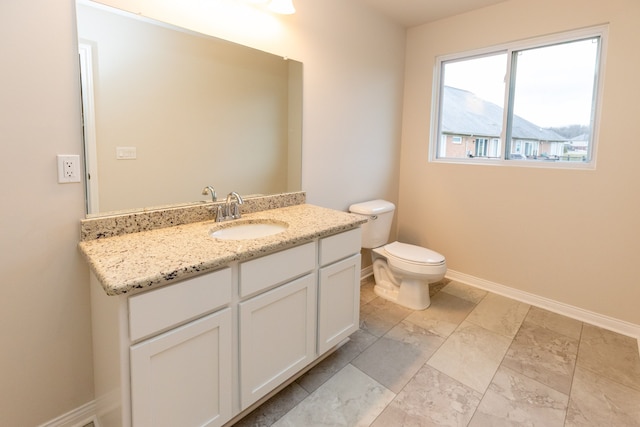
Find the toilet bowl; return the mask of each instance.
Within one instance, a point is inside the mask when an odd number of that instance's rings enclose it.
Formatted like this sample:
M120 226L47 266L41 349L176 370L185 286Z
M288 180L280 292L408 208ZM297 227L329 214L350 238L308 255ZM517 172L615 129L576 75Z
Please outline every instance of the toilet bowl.
M398 242L393 242L382 247L372 249L373 272L376 284L374 291L377 295L401 305L416 310L422 310L430 306L429 284L443 279L446 272L446 262L444 257L438 253L422 247Z
M366 215L369 219L362 227L362 247L371 249L372 259L372 267L375 280L374 292L381 297L411 309L422 310L430 306L429 284L436 282L444 278L446 271L446 261L444 256L427 248L400 242L387 243L395 206L390 202L380 199L351 205L350 212Z

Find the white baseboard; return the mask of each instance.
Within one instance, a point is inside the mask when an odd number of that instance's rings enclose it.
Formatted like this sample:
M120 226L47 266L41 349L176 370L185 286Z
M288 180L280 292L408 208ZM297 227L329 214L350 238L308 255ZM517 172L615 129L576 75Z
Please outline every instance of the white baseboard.
M368 266L361 270L361 280L373 275L373 272L372 265Z
M452 270L448 270L446 276L448 279L453 280L507 297L541 308L596 326L609 330L640 340L640 325L634 324L569 305L506 286Z
M71 411L45 423L37 427L83 427L92 422L93 422L95 427L99 427L99 425L95 415L96 409L95 401L91 401Z

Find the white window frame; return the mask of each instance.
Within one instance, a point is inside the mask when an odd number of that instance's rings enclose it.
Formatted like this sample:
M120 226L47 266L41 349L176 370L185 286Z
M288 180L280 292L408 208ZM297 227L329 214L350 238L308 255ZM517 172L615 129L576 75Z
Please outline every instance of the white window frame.
M441 139L440 144L441 142L440 152L444 154L446 157L447 138L447 135L441 135L440 137Z
M578 169L595 169L596 165L597 143L601 112L607 40L608 34L608 24L549 35L453 54L436 57L434 71L432 104L431 109L431 129L429 155L429 162L483 165L512 166L542 168ZM509 144L507 140L507 129L511 84L511 57L513 52L586 39L600 36L600 50L596 61L595 80L593 99L594 106L591 121L591 128L589 146L589 162L555 162L533 161L506 159L505 154L507 150L513 153L514 146L518 141L514 140ZM451 61L492 55L501 53L507 53L507 64L505 80L505 93L503 123L500 141L505 141L501 148L501 159L466 158L438 158L438 152L441 99L443 84L441 80L442 64Z

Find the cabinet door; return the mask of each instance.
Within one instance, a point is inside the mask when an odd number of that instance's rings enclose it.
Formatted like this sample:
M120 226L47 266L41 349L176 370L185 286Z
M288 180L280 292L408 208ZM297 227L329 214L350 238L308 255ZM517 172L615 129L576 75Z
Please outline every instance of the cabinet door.
M318 354L322 354L349 336L359 328L360 277L360 253L320 269L319 277L318 302Z
M137 427L187 427L220 426L231 418L231 352L232 348L231 335L231 310L227 308L153 338L132 346L130 350L131 366L132 424Z
M316 309L316 274L311 274L252 298L239 304L240 322L240 363L241 407L244 409L285 381L313 360L315 352Z

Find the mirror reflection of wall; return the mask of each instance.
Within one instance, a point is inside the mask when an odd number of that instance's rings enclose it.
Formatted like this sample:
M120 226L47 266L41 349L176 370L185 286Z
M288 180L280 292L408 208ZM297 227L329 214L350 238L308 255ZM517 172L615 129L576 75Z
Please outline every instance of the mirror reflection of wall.
M235 190L243 195L280 193L301 190L301 108L302 64L236 44L162 24L102 6L97 8L80 1L77 6L79 44L84 57L83 90L93 95L94 122L89 118L85 132L88 172L92 174L88 187L89 213L93 214L111 211L190 202L210 199L200 194L204 186L213 185L221 196ZM84 96L85 114L91 113L90 97Z

